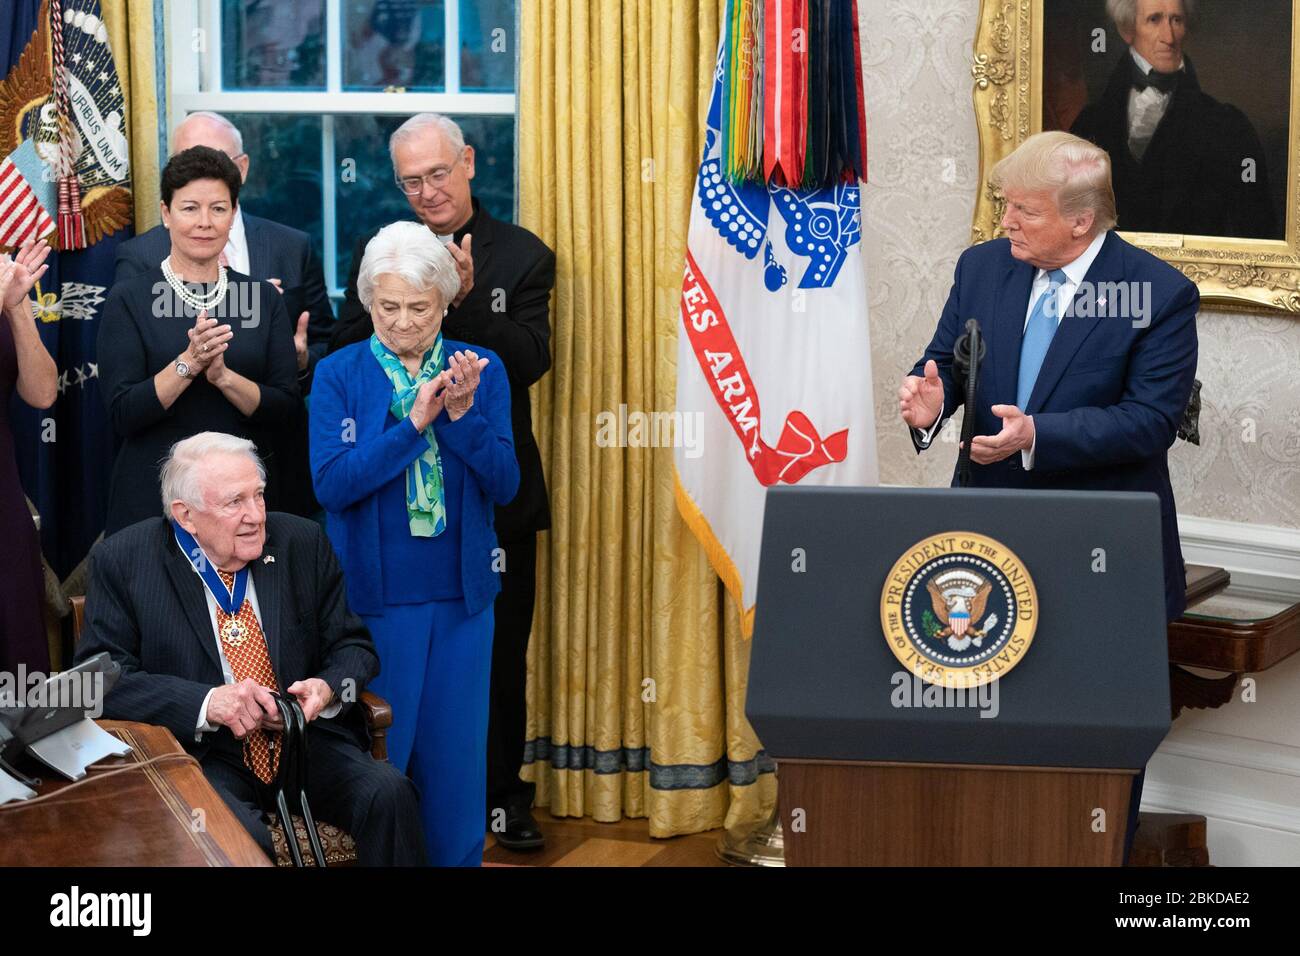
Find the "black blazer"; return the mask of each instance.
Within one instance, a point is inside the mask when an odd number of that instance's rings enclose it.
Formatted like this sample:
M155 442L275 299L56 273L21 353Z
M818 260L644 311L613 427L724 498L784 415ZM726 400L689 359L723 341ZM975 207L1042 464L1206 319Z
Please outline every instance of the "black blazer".
M308 368L297 376L299 388L304 396L309 393L316 364L326 353L334 324L334 314L327 294L321 262L315 255L310 237L305 232L243 212L251 277L257 279L280 279L289 331L292 337L301 311L308 311ZM279 471L285 481L276 501L277 508L304 516L314 515L321 509L312 492L305 407L295 419L295 428L284 433L278 447ZM157 269L171 248L169 232L161 225L118 245L116 253L115 282ZM261 448L263 456L271 449Z
M161 514L159 464L173 443L203 431L221 431L256 442L268 469L268 506L276 510L290 510L286 500L310 478L294 478L294 468L310 471L287 452L289 441L298 430L305 430L303 404L298 391L295 356L281 295L270 285L230 271L226 309L252 318L227 317L235 332L223 359L229 368L260 385L260 404L250 417L244 415L201 375L166 410L160 405L153 379L160 369L169 368L187 346L194 315L172 297L158 265L151 272L114 284L102 308L97 340L101 390L113 428L122 441L113 465L105 534L112 534L145 518Z
M532 431L529 389L551 365L549 306L555 275L555 254L536 236L520 226L495 220L475 199L476 214L469 232L474 270L474 287L459 306L451 307L442 325L444 336L490 349L502 359L510 382L512 431L520 473L519 492L509 504L496 508L495 529L503 542L550 527L549 502L538 448ZM357 279L364 250L377 229L356 243L345 299L329 350L367 339L373 332L373 324L357 295Z
M75 656L79 662L106 650L122 668L122 675L104 701L104 717L166 726L186 750L200 757L213 745L234 749L236 740L226 727L195 742L195 730L205 695L224 681L202 583L175 542L171 524L161 516L142 521L99 543L90 554L85 630ZM379 671L379 660L366 627L347 606L341 569L327 537L316 522L281 513L268 513L264 555L250 566L273 668L281 691L298 680L316 676L326 681L343 702L339 716L312 724L349 738L361 748L369 748L364 719L354 702Z
M1105 149L1110 156L1120 230L1254 238L1283 238L1270 191L1262 144L1248 118L1236 107L1221 103L1202 91L1190 59L1185 57L1185 68L1167 108L1140 163L1128 147L1128 100L1136 65L1126 50L1100 99L1084 108L1070 131ZM1255 182L1243 182L1243 159L1255 160Z
M321 261L315 254L311 239L305 232L265 219L250 215L245 210L243 216L249 253L250 277L257 279L279 278L284 294L284 301L292 332L302 311L308 311L308 367L300 385L304 394L310 390L309 380L317 361L326 354L335 319L326 288ZM167 229L161 224L143 234L120 243L116 248L115 283L154 269L170 254L171 242Z

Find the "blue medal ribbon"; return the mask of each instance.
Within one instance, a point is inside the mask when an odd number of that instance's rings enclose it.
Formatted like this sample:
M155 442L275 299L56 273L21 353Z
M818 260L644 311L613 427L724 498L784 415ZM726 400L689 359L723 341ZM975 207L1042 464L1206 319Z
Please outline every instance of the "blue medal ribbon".
M172 524L176 541L182 552L195 568L219 607L227 614L233 616L237 614L244 602L248 582L249 570L247 565L235 574L233 592L228 591L216 568L209 560L195 538L173 519Z

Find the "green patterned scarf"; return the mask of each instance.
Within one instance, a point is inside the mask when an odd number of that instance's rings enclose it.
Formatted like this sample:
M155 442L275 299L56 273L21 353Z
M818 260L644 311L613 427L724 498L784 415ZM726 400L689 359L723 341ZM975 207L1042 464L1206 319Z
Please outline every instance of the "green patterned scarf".
M406 473L406 496L408 517L411 534L418 537L433 537L445 530L446 522L442 466L433 427L431 422L422 432L430 447L408 466ZM443 340L440 332L432 346L424 355L418 376L413 380L401 361L373 334L370 339L371 351L394 387L390 411L399 422L409 416L421 386L436 377L443 370Z

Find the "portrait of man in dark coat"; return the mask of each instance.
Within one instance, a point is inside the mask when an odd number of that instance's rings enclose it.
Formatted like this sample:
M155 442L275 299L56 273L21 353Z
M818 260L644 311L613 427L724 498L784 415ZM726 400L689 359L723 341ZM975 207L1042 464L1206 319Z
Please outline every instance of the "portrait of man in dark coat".
M1205 91L1183 44L1197 21L1195 0L1106 0L1106 11L1128 48L1114 68L1100 97L1088 103L1073 121L1070 131L1101 146L1111 156L1120 230L1261 239L1283 239L1285 218L1270 190L1264 147L1253 123L1239 107L1217 100ZM1285 176L1285 169L1272 172Z

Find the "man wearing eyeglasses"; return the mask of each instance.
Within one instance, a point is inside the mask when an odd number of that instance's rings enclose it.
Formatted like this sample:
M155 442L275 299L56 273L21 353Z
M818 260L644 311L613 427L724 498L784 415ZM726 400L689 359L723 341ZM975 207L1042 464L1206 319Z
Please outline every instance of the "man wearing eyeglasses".
M425 112L409 119L389 138L394 177L416 217L446 243L460 270L463 283L442 324L445 336L492 350L501 359L509 380L514 444L520 471L519 491L512 502L496 509L495 528L505 559L501 591L495 602L487 762L488 827L498 844L511 849L533 849L543 845L543 836L530 811L535 787L520 780L526 721L526 654L534 610L537 533L550 527L549 503L538 448L532 432L529 388L551 367L549 303L555 276L555 254L529 230L493 218L470 193L475 171L475 152L456 123L445 116ZM357 243L345 298L330 350L371 337L373 325L357 294L357 273L372 232Z

